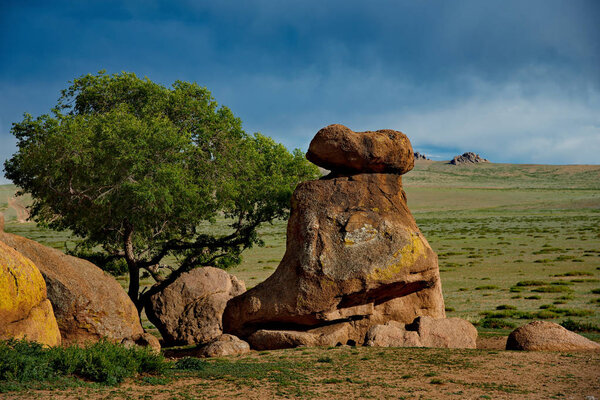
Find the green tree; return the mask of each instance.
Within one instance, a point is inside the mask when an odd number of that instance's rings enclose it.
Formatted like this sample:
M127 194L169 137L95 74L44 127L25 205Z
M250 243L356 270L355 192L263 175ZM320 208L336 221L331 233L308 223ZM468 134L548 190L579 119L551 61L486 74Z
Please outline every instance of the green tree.
M18 150L4 165L7 177L33 198L32 215L38 223L59 230L70 230L82 239L79 249L99 253L106 260L125 260L129 273L129 295L140 311L147 297L161 290L183 273L199 266L227 267L240 262L241 251L260 242L256 229L262 224L287 215L291 193L299 181L315 178L317 168L306 161L299 149L289 153L285 147L260 134L249 135L244 132L240 121L227 107L219 107L208 90L193 83L177 81L169 88L129 73L109 75L102 72L77 78L62 94L51 113L34 118L26 113L22 121L13 124L12 132L17 138ZM157 283L148 290L140 293L140 272L148 273ZM218 217L228 220L227 231L219 230L214 223ZM168 264L163 261L168 256L175 261Z

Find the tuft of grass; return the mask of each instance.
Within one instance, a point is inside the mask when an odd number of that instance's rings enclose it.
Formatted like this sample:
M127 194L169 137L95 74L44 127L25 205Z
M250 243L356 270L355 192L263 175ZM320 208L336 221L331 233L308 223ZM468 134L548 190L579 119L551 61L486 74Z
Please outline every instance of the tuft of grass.
M567 272L558 274L551 275L554 277L566 277L585 276L593 276L593 274L589 272L585 271L569 271L571 272Z
M515 310L518 308L514 306L506 304L503 304L496 307L496 310Z
M487 317L479 321L478 325L483 328L492 329L512 329L516 327L514 323L506 321L506 320L495 318L487 318Z
M525 297L525 299L532 300L537 300L541 299L541 296L539 295L531 295L533 296L529 296Z
M590 323L581 322L575 321L569 318L561 322L560 325L567 329L571 331L578 332L600 332L600 326Z
M547 282L539 280L527 280L523 281L520 281L516 283L516 286L544 286L548 284Z
M482 285L484 286L479 286L474 289L476 290L494 290L499 288L498 286L494 285Z
M573 290L565 285L552 285L548 286L543 286L532 289L532 292L547 293L555 293L568 292L572 292Z

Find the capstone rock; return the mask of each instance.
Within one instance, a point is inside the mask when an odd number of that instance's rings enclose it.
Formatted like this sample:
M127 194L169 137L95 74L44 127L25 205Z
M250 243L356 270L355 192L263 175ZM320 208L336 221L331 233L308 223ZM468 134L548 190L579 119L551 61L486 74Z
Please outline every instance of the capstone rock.
M355 132L342 125L334 124L321 129L316 135L311 142L306 156L308 160L319 166L328 170L337 172L370 173L388 173L403 174L411 170L414 165L414 156L412 147L406 135L401 132L387 129L373 132Z

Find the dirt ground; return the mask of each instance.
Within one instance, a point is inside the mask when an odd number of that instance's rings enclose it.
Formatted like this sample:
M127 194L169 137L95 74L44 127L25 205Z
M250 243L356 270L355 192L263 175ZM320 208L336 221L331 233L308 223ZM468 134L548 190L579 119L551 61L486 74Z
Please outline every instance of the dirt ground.
M506 337L484 338L479 345L485 349L470 350L342 347L332 348L304 348L264 352L253 352L248 355L223 359L209 362L214 369L181 373L177 372L170 378L145 377L124 383L119 387L90 387L21 393L4 394L4 398L13 399L49 398L56 399L227 399L231 398L250 399L300 398L321 399L577 399L588 400L600 398L600 352L523 352L496 350L504 345Z

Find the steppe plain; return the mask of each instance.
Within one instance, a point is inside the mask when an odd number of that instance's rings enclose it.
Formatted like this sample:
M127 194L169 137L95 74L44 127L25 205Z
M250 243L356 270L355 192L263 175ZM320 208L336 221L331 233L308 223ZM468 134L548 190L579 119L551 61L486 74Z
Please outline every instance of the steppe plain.
M252 353L246 356L219 359L203 363L201 369L180 371L161 377L142 377L117 387L106 387L88 384L78 387L53 386L44 390L0 394L9 398L130 398L134 399L251 398L471 398L584 399L588 396L600 397L600 353L516 352L502 350L508 333L515 327L539 318L559 323L567 320L589 338L600 342L600 218L600 166L562 165L485 164L454 166L444 162L418 161L414 169L403 177L409 206L420 228L438 255L447 315L465 318L478 325L480 338L477 350L368 348L359 347L307 348ZM276 268L285 250L285 220L261 228L265 246L248 249L241 265L229 271L245 281L249 288L266 279ZM0 209L6 216L5 230L60 249L73 248L76 240L65 233L41 229L31 222L21 222L28 197L14 199L15 186L0 186ZM225 230L225 220L209 229ZM146 319L143 326L151 332L158 333ZM118 277L122 285L127 286L126 277Z

